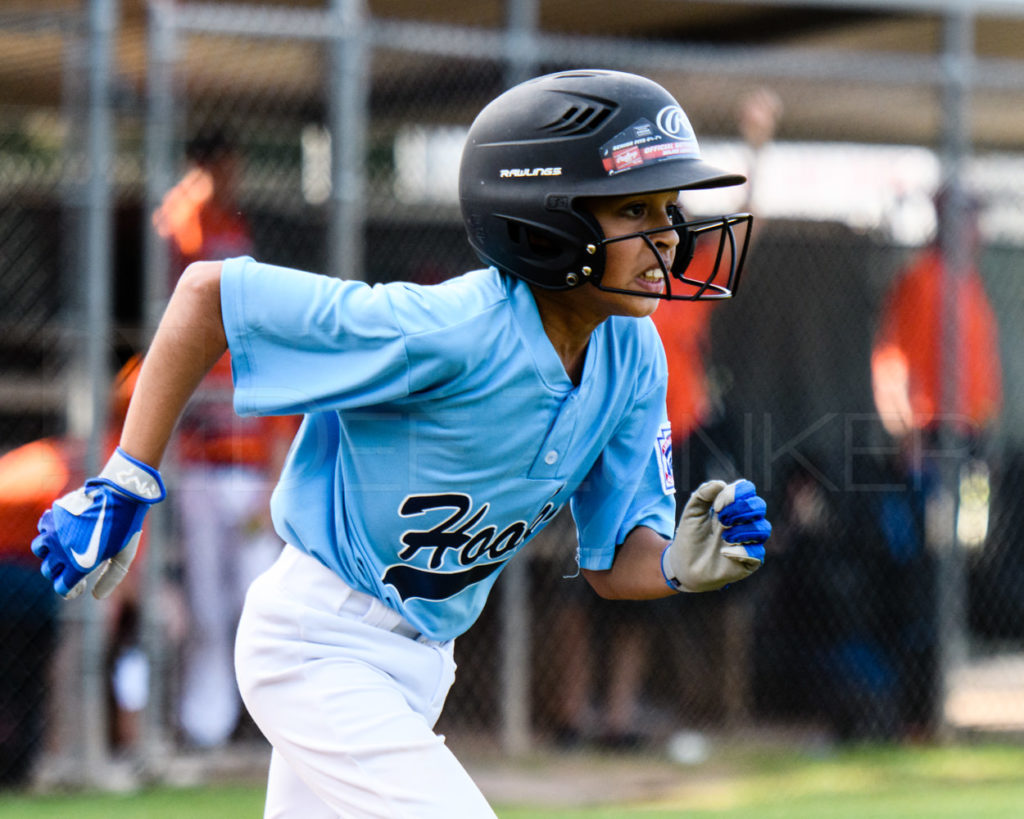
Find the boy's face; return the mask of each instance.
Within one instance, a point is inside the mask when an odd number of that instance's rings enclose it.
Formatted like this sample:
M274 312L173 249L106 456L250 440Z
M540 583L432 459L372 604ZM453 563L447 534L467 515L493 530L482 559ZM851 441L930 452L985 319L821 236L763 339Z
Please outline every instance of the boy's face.
M666 271L671 269L679 239L676 230L666 230L649 237L656 251L641 236L605 244L606 261L601 283L603 287L657 294L664 294L666 286L660 256ZM607 239L653 229L670 227L673 223L672 211L678 202L678 193L674 191L587 199L586 207L599 223ZM626 315L639 317L653 314L661 299L638 295L606 292L595 287L583 287L596 307L610 315Z

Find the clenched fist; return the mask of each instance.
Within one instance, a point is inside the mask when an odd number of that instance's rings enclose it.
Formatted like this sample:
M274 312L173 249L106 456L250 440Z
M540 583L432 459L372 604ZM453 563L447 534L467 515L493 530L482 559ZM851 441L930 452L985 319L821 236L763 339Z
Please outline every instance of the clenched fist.
M692 493L683 511L674 539L665 549L662 556L662 570L669 585L678 590L689 592L711 591L749 576L762 565L765 555L764 543L771 534L771 525L766 518L766 504L749 480L742 479L729 484L719 480L705 482Z

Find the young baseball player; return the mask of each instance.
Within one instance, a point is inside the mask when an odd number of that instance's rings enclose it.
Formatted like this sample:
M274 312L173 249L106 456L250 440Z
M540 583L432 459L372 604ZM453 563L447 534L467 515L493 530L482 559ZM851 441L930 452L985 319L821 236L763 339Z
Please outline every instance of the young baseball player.
M276 529L286 545L279 560L251 586L237 636L236 671L246 706L273 746L266 806L267 817L493 817L484 796L433 729L454 676L453 641L476 620L501 569L568 502L578 527L580 571L603 597L644 599L717 589L758 569L770 531L764 504L749 481L704 483L693 492L676 529L665 392L666 358L650 316L663 298L728 297L738 278L746 241L736 237L748 215L686 222L677 204L678 190L739 184L744 178L706 165L681 106L661 86L638 76L610 71L575 71L533 79L501 95L482 111L469 131L460 174L461 203L470 242L488 266L433 287L396 283L377 286L264 265L247 258L192 265L179 283L148 352L116 452L99 476L57 502L43 517L33 549L60 595L75 596L98 566L94 595L106 595L128 568L146 510L166 495L157 467L183 406L209 367L230 348L235 380L235 409L242 414L305 414L270 505ZM719 262L705 280L684 274L697 237L720 236Z

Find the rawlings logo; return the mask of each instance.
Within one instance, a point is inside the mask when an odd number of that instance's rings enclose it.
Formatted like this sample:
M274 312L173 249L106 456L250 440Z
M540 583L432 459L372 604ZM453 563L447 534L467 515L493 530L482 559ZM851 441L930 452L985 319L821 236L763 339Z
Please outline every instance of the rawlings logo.
M436 600L450 597L498 570L511 555L558 512L558 508L552 502L547 502L531 522L515 521L499 531L495 525L479 526L491 508L487 502L474 511L473 497L462 493L444 493L431 495L413 495L405 498L398 512L402 517L417 517L436 510L453 510L445 518L429 529L411 529L404 532L400 539L404 547L398 556L404 563L389 567L383 578L383 583L392 585L404 600L414 597ZM468 567L463 570L441 571L446 552L454 552L458 565ZM409 563L421 553L425 553L427 569Z
M663 107L658 113L656 119L657 128L664 134L672 138L690 140L694 138L692 127L682 109L677 104Z
M499 178L503 179L510 178L530 178L540 176L560 176L562 173L562 167L540 167L536 168L519 168L503 169L499 170Z

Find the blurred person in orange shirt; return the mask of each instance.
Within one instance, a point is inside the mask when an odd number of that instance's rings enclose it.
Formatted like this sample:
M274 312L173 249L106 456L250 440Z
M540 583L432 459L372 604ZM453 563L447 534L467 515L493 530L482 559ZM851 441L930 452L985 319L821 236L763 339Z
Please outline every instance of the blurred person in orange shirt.
M184 413L176 439L180 489L176 494L176 517L180 528L184 590L189 623L184 639L179 723L186 743L203 749L226 744L238 724L242 709L233 664L234 635L247 586L276 559L282 545L272 532L268 500L299 420L281 417L241 418L233 411L230 355L226 352L206 377ZM156 229L170 244L174 282L190 263L252 254L253 246L249 225L236 203L243 168L234 141L221 130L199 132L186 146L187 169L181 179L167 194L152 219Z
M980 544L987 535L988 505L988 469L980 453L984 438L998 417L1002 402L1002 381L996 317L977 266L980 247L979 200L967 194L962 212L963 270L947 271L941 239L948 215L950 191L943 189L934 198L937 221L936 239L916 255L894 280L884 297L871 357L873 395L880 421L899 446L883 460L879 485L889 488L875 493L877 508L876 521L888 562L883 575L888 586L879 596L885 603L884 619L887 625L882 642L885 659L895 671L897 732L911 736L926 736L934 726L941 707L938 660L938 561L926 538L928 509L941 486L940 459L961 458L960 484L966 474L985 483L985 491L961 498L958 510L961 517L980 501L984 530L971 534ZM947 327L946 303L952 305L954 328ZM941 436L944 427L952 433L948 441Z
M25 785L44 743L46 698L53 689L49 674L58 639L57 602L38 570L29 546L36 534L38 520L54 501L81 483L85 476L86 443L82 440L53 436L20 445L0 457L0 597L0 785ZM110 738L115 748L124 748L134 743L146 690L128 696L119 669L127 646L138 642L133 624L137 622L138 580L121 584L105 613L108 628L107 693L111 703ZM140 358L129 359L116 376L109 406L111 421L104 439L102 457L107 458L117 444L113 431L121 428L137 375ZM144 552L144 538L139 551Z
M665 350L669 374L666 402L671 427L676 486L681 490L714 476L721 477L731 466L706 435L701 434L714 423L717 401L708 371L711 342L711 323L715 301L666 301L652 316ZM737 127L748 153L748 168L743 209L754 213L754 194L763 149L773 141L783 110L782 100L771 88L761 86L739 97L736 112ZM699 281L705 279L714 266L718 245L706 240L697 242L687 275Z
M915 432L934 432L945 419L968 439L977 439L997 419L1002 403L1001 367L996 318L977 267L980 238L978 219L980 204L975 197L966 196L962 234L967 246L963 251L967 264L964 270L948 276L939 237L942 233L950 194L944 189L935 196L937 239L910 261L886 293L872 355L872 371L875 402L885 429L902 441ZM956 325L952 361L946 361L944 348L944 302L948 295L954 305ZM953 406L944 408L945 377L955 378L952 390ZM943 417L945 412L953 412L953 418Z
M199 132L186 145L187 168L181 179L165 196L151 220L159 235L170 242L172 281L172 288L181 272L192 262L211 259L220 259L252 253L252 242L249 224L238 208L237 199L242 169L235 142L221 128Z
M606 601L597 597L581 577L573 577L558 590L557 632L565 642L559 650L562 663L553 738L556 745L569 749L588 743L614 750L638 750L653 740L643 723L643 691L651 665L652 622L674 620L681 605L689 605L689 600ZM713 302L664 300L652 316L664 346L668 369L666 404L671 427L671 444L678 517L693 486L722 473L711 475L715 467L713 445L696 434L713 418L713 403L706 370ZM686 275L701 281L713 270L716 247L699 243ZM562 514L542 533L544 542L554 539L563 545L576 539L572 518ZM603 648L608 656L595 664L595 645ZM599 708L592 699L596 691L603 688L603 702Z
M554 729L554 743L569 748L588 741L611 749L637 749L652 740L642 725L643 690L651 665L652 622L674 621L681 606L714 606L713 598L685 598L643 602L599 600L584 583L574 578L563 591L557 617L559 633L567 637L561 654L564 667ZM664 346L668 372L666 406L671 428L671 446L677 514L681 514L692 487L712 478L731 480L732 461L717 447L712 430L718 408L708 369L711 341L711 321L716 301L663 300L651 316ZM751 211L761 150L773 140L783 109L782 101L772 89L761 86L740 97L736 111L737 127L749 155L744 208ZM717 235L697 240L685 276L697 282L708 280L715 268L719 246ZM607 638L595 643L607 646L610 662L601 663L605 670L605 706L595 710L591 701L595 683L589 632L607 630ZM555 521L547 538L575 539L570 526ZM704 618L689 616L686 621L702 623ZM595 726L592 711L601 715ZM721 252L730 254L726 244Z
M60 439L49 438L31 442L10 451L0 457L0 588L4 589L0 597L0 789L27 785L44 744L46 704L51 690L50 672L57 641L57 599L50 590L50 585L38 572L29 545L37 533L36 522L51 503L74 484L69 462L75 459Z
M708 425L713 416L714 404L707 372L713 302L665 302L652 317L664 345L669 372L666 402L672 427L672 444L677 487L686 487L706 479L706 474L691 475L692 469L703 470L709 466L706 459L691 463L690 452L693 436ZM691 264L700 267L704 260L697 254Z

